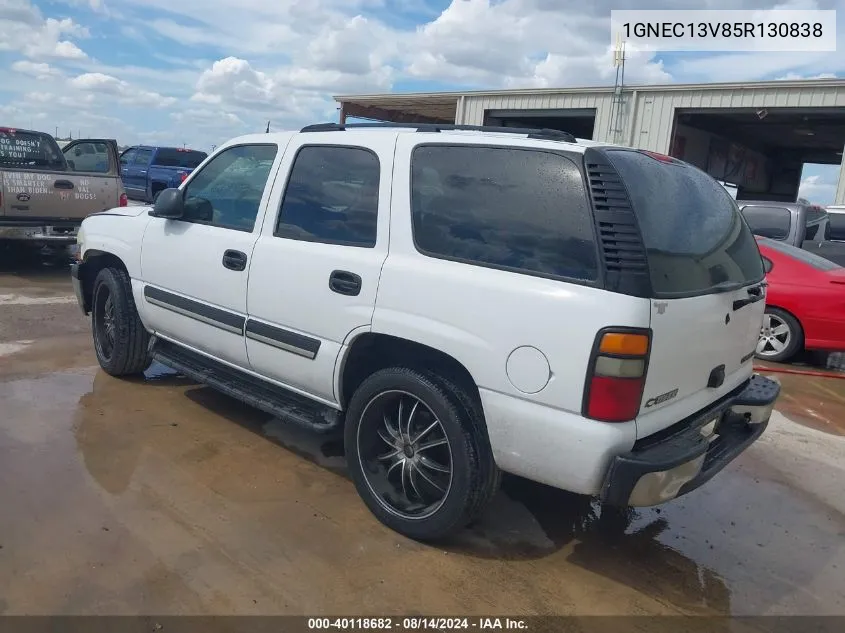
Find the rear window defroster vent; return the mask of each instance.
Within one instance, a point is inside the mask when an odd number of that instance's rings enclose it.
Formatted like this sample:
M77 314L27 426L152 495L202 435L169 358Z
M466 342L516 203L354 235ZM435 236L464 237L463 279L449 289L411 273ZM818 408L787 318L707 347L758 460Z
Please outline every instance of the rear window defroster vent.
M600 150L589 148L585 154L585 164L599 242L605 269L606 286L608 290L638 296L650 296L650 286L646 253L628 194L617 172Z

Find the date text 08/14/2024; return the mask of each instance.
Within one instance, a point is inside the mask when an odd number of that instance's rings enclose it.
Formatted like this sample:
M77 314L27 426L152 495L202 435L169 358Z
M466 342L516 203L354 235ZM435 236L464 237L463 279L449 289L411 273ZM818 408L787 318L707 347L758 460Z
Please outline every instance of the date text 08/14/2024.
M474 629L483 630L528 630L527 624L523 619L493 617L487 618L477 618L407 617L401 618L383 617L357 618L308 618L308 629L313 630L427 630L442 630L447 629L470 630Z

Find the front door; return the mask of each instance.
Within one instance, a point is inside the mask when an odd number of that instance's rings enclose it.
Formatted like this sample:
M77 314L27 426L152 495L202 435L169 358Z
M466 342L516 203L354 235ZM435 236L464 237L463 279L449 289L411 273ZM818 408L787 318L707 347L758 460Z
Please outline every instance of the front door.
M137 301L142 302L147 324L158 334L239 367L248 368L243 332L246 310L247 279L253 247L261 227L263 212L269 192L268 177L278 153L277 145L269 143L233 146L222 150L182 186L186 210L185 218L179 220L152 218L144 234L141 261L141 285L135 292Z
M330 404L340 402L333 380L336 358L353 333L368 330L371 324L381 269L387 255L391 183L395 139L374 137L355 146L329 145L309 145L310 139L325 135L313 132L291 142L283 160L277 181L288 183L284 191L277 187L269 203L267 216L253 255L248 289L249 319L246 325L247 349L253 370ZM327 133L333 144L339 140L336 133Z
M57 179L53 184L63 202L63 208L71 214L67 217L83 218L90 214L107 210L119 206L120 195L123 191L120 181L120 172L117 145L115 141L102 139L87 139L74 141L65 146L62 150L71 173L61 182Z

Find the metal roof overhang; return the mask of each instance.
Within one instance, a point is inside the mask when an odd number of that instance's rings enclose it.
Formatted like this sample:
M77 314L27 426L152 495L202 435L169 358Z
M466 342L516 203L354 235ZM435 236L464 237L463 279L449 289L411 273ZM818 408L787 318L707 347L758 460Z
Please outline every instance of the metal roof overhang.
M334 100L340 104L342 116L405 123L454 123L461 97L497 96L521 96L555 94L580 94L613 93L613 86L601 86L570 88L542 88L524 89L392 94L346 95L334 96ZM845 89L845 78L830 79L806 79L732 83L625 85L625 91L658 92L740 90L776 90L826 88L832 87Z
M402 123L454 123L460 96L453 94L413 95L385 95L336 97L341 106L341 120L350 117Z

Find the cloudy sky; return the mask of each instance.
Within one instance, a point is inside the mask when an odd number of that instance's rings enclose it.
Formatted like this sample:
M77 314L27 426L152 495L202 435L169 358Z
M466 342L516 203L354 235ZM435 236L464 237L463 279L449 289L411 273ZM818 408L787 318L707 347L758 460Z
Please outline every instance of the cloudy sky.
M54 132L118 138L121 144L142 143L186 144L205 151L237 134L262 130L270 119L274 130L338 117L333 94L394 91L607 85L613 83L608 10L644 7L639 0L597 0L592 4L577 0L0 0L0 125L32 127ZM631 56L626 66L626 83L671 83L751 80L845 75L845 56L840 53L693 53ZM647 8L841 8L839 33L845 23L845 0L788 0L779 4L762 0L655 0ZM803 195L822 203L831 202L838 169L813 167L805 169Z

